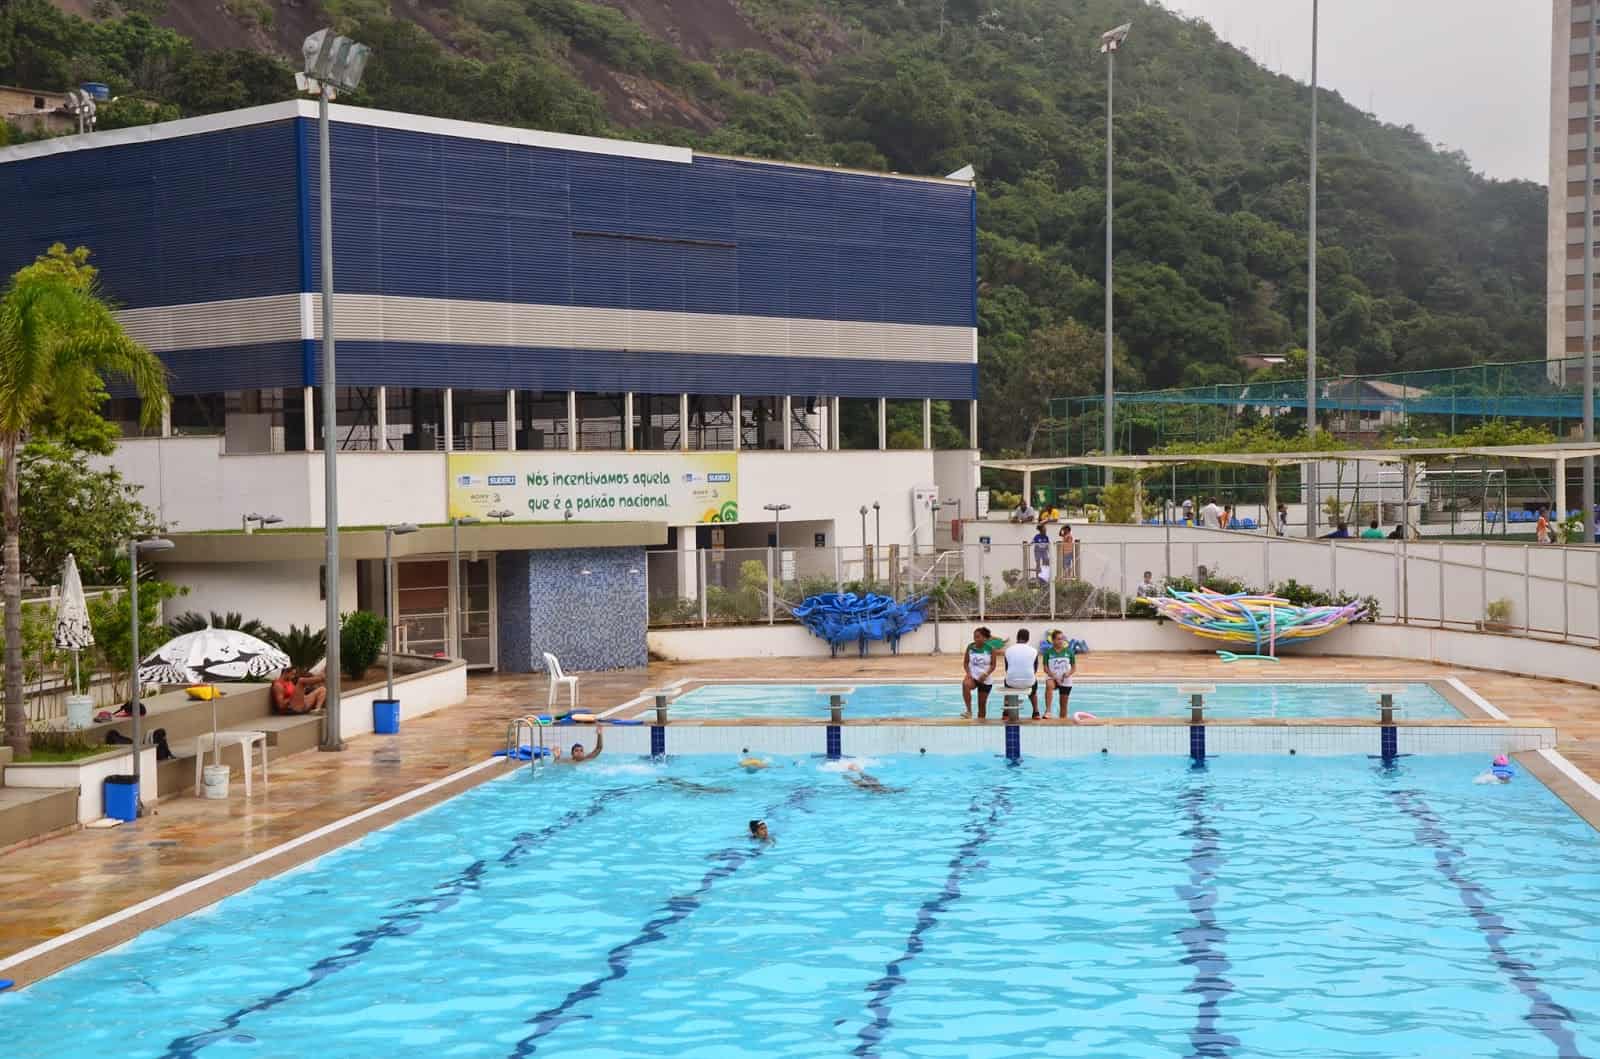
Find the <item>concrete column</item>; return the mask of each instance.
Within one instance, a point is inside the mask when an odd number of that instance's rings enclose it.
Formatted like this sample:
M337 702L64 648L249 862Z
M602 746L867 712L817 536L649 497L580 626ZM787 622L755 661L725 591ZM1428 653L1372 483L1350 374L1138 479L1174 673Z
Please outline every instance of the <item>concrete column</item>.
M379 451L388 451L387 427L386 386L379 386L377 390L377 433L375 448Z
M839 450L841 436L839 418L841 398L836 397L829 398L828 415L829 447L833 450Z
M925 398L923 401L922 418L923 448L930 451L934 448L932 430L931 399Z
M880 397L877 401L877 411L876 415L877 425L878 449L881 451L887 449L886 398Z
M969 401L969 447L975 450L979 448L978 405L977 399Z
M742 449L742 404L741 395L735 393L732 397L732 419L734 428L733 433L733 450L737 452Z
M699 573L700 567L696 548L697 534L697 526L681 526L676 528L677 538L677 573L679 593L682 598L692 600L700 599Z
M579 448L577 404L577 395L575 391L568 391L567 423L568 427L568 451L576 452Z
M1565 521L1568 510L1566 496L1566 458L1559 458L1554 461L1554 482L1555 512L1551 522L1556 523Z
M635 446L634 429L634 393L630 391L624 394L623 430L624 436L624 451L634 451Z
M690 447L689 438L689 422L690 400L688 393L680 394L679 408L680 416L680 432L679 447L680 451L688 451Z
M517 422L516 407L516 389L507 389L506 394L507 449L514 452L517 448L516 437Z
M453 428L454 424L453 415L453 390L446 387L444 391L443 406L443 419L444 451L448 453L454 450Z
M783 426L783 447L785 451L792 451L793 433L793 404L791 395L785 395L782 404Z
M1031 505L1032 501L1032 470L1023 470L1023 498L1026 505Z
M163 403L160 431L160 436L164 438L172 437L171 397L170 397Z
M316 413L313 387L308 386L303 389L304 422L303 433L305 451L315 451L315 435ZM163 436L168 436L170 429L170 412L164 417Z

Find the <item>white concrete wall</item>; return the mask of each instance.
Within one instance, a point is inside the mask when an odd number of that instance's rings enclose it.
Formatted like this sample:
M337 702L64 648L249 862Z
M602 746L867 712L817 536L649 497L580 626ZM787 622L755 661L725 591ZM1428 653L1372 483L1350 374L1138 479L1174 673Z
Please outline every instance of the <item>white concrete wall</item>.
M321 629L325 623L325 603L320 597L319 582L320 563L314 561L225 564L162 564L162 578L186 588L188 593L165 603L165 618L190 610L202 613L236 611L248 619L255 618L283 632L291 625L310 625ZM340 598L343 609L354 611L357 598L356 561L344 559L341 563Z
M913 510L912 494L915 486L936 484L933 452L925 450L898 450L890 451L750 451L739 454L739 506L742 523L771 521L763 506L770 503L789 503L792 508L784 513L785 521L818 520L835 522L837 544L854 548L862 545L859 507L880 503L882 544L908 542L914 523L927 521ZM868 544L876 534L873 514L870 510L867 519Z
M7 786L19 788L76 788L78 792L77 823L86 824L104 817L104 779L114 775L131 775L133 763L131 753L121 752L87 760L46 765L14 764L7 767L5 777ZM158 770L155 746L149 746L141 754L139 787L142 802L147 806L154 806L158 796L157 784Z
M407 719L426 715L443 708L464 702L467 694L466 665L460 661L415 674L397 675L394 682L395 698L399 700L402 726ZM341 699L339 719L341 739L374 733L372 702L387 697L387 687L380 685L358 691L345 691Z

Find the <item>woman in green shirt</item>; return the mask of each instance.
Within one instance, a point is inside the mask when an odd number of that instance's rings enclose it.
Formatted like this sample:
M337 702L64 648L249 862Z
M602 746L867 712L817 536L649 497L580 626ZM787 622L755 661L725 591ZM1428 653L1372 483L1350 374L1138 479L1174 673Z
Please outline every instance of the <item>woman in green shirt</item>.
M1046 675L1046 690L1043 717L1049 718L1051 702L1059 695L1058 718L1065 720L1068 716L1068 707L1076 665L1076 655L1064 632L1058 629L1050 631L1047 644L1040 654Z
M963 718L972 717L972 693L975 688L978 693L978 719L985 719L987 701L992 690L992 678L1003 642L993 640L989 627L979 627L974 630L972 641L966 647L963 653L963 679L962 688L964 705Z

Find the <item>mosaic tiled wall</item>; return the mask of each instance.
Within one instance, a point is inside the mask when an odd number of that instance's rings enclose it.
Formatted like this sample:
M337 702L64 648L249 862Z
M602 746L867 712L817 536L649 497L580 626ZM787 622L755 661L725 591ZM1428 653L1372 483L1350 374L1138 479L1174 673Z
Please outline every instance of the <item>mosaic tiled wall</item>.
M646 631L648 614L644 573L646 556L643 548L599 548L551 551L499 552L496 561L498 608L499 669L505 672L543 671L542 652L552 652L569 671L643 667L647 661Z

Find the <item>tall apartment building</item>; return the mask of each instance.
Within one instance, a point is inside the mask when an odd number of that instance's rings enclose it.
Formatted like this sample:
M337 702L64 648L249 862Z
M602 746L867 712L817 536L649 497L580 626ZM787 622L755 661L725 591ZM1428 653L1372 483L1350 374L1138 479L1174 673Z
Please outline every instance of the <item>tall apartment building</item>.
M1585 255L1585 162L1589 51L1593 36L1594 21L1600 7L1575 0L1554 0L1551 78L1550 154L1547 261L1547 359L1552 361L1579 356L1583 351L1584 272L1586 259L1591 269L1600 261L1600 251ZM1593 204L1600 211L1600 186L1596 186ZM1600 158L1595 159L1594 178L1600 182ZM1559 370L1552 364L1552 378ZM1600 129L1595 140L1600 146Z

